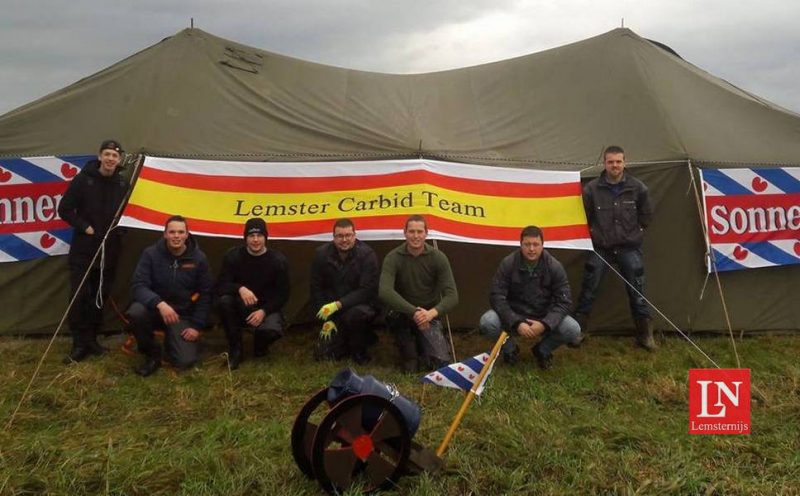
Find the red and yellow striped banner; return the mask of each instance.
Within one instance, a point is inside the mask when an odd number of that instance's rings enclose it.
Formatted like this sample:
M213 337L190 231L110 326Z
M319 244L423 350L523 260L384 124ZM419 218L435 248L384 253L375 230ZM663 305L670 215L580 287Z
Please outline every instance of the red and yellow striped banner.
M197 234L239 237L247 218L260 217L266 221L272 238L330 240L333 220L346 217L354 221L361 239L401 239L405 219L414 213L426 216L431 238L490 244L518 244L520 228L532 224L544 228L547 247L592 249L582 201L579 173L506 168L424 160L313 163L267 163L204 161L147 157L120 224L125 226L161 230L168 215L179 214L188 218L191 230Z

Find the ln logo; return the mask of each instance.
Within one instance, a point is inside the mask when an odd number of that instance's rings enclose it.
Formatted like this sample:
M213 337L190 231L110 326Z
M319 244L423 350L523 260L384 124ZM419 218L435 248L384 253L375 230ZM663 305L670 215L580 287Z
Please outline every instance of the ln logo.
M689 434L750 434L750 369L689 369Z

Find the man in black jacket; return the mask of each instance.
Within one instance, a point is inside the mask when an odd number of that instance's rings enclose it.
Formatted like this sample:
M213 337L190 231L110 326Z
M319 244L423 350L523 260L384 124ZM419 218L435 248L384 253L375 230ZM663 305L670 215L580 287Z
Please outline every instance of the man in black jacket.
M102 307L115 278L120 243L119 231L110 232L106 239L106 234L112 227L117 211L127 195L129 184L119 173L118 167L124 151L116 140L106 140L101 144L97 160L90 160L71 182L59 204L58 213L74 230L68 260L70 274L71 298L78 293L67 318L72 336L72 349L64 363L79 362L92 355L101 355L106 351L95 339L102 325L103 319ZM105 249L90 268L91 263L105 237ZM86 279L78 292L79 286L85 275Z
M531 351L542 369L551 368L553 351L561 345L580 343L581 330L577 322L567 314L572 304L570 287L563 265L543 248L543 234L541 229L535 226L527 226L521 232L519 249L505 257L501 262L493 278L490 296L491 309L480 318L479 330L485 335L496 340L503 329L510 334L502 349L504 361L514 365L518 360L519 349L512 335L516 335L531 339L540 339Z
M618 266L626 284L630 308L636 327L636 343L649 351L656 350L649 308L644 298L645 284L644 262L641 247L645 231L653 214L648 190L644 183L625 172L624 150L618 146L609 146L604 152L604 170L599 177L589 182L583 189L583 200L595 251L590 254L585 264L582 286L574 316L585 330L599 286L607 268L602 259Z
M207 325L211 301L212 281L207 258L190 235L186 219L180 216L172 216L166 222L163 238L144 250L137 265L132 282L132 297L134 301L128 309L127 314L136 337L139 350L145 357L143 363L135 369L136 373L144 377L151 375L161 366L162 347L154 338L154 329L164 329L164 341L168 359L177 369L188 369L200 359L198 342L201 329Z
M335 222L333 229L333 240L317 248L311 269L310 292L312 308L318 309L317 317L324 321L319 342L315 350L315 359L341 359L350 354L357 364L367 363L371 359L366 349L377 339L371 329L371 325L376 315L375 302L377 297L379 276L377 258L372 248L356 238L355 226L350 219L340 219Z
M254 334L254 356L261 357L266 354L269 346L283 335L284 320L281 312L289 297L288 261L284 255L278 251L267 248L268 231L265 221L259 218L252 218L246 222L244 230L245 245L233 248L225 254L217 283L218 307L222 323L229 345L229 367L236 370L243 358L242 341L242 327L252 328Z

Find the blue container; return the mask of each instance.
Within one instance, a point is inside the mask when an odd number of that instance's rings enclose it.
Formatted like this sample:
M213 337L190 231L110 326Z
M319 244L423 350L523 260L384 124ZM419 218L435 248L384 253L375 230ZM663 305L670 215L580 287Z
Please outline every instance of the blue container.
M340 371L333 379L328 389L327 398L328 403L333 405L350 396L361 394L375 395L388 400L398 408L405 419L411 439L415 435L421 420L421 410L417 403L400 394L397 389L382 382L370 375L361 377L352 369L348 368ZM369 411L365 409L362 420L365 428L371 429L377 422L380 411Z

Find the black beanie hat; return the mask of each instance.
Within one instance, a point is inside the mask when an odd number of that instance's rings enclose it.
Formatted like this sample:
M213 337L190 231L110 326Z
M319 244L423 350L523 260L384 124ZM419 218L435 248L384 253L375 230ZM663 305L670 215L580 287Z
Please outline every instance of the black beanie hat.
M244 232L244 236L245 240L250 234L259 233L268 238L268 233L266 224L264 220L260 218L252 218L247 220L245 225Z
M106 149L110 149L122 154L123 150L121 146L118 141L111 139L102 142L100 146L99 153L102 153Z

